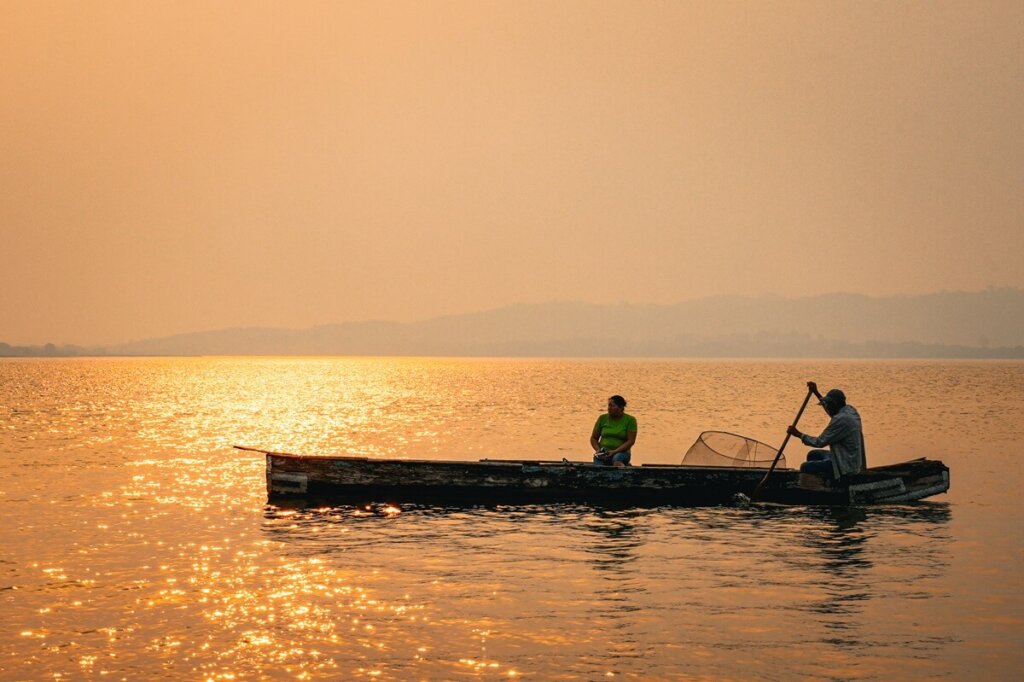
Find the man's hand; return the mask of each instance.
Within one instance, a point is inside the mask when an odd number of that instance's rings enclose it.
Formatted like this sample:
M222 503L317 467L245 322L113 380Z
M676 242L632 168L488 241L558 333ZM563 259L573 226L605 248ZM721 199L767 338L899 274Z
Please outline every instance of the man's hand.
M821 396L817 386L816 382L812 381L808 381L807 384L808 390L820 398Z
M791 436L797 437L802 439L803 433L798 430L795 426L792 425L787 428L787 433Z

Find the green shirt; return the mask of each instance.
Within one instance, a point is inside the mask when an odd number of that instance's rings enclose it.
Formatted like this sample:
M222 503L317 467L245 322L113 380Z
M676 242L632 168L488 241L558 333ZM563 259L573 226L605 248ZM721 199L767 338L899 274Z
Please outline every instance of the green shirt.
M632 416L624 413L618 420L612 420L607 413L599 416L595 424L594 431L599 434L599 445L609 451L618 448L628 439L627 432L637 432L637 420Z

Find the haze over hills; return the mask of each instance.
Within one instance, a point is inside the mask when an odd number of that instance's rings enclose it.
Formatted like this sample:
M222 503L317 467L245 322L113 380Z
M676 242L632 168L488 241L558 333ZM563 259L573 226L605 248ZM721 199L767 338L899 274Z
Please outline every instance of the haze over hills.
M1024 290L1002 288L973 292L947 292L915 296L875 297L853 294L831 294L792 299L777 297L715 297L668 305L557 303L515 305L472 314L447 316L410 323L375 321L341 323L299 330L261 327L215 330L140 341L99 349L17 349L0 343L0 355L339 355L723 357L1024 357Z

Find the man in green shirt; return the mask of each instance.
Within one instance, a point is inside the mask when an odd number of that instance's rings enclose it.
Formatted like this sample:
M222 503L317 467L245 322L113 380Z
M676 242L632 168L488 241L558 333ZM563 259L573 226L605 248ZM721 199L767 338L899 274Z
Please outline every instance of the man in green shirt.
M594 464L621 466L628 466L631 458L631 449L637 438L637 422L634 417L625 413L626 401L621 395L613 395L608 399L607 413L599 416L596 422L590 439L590 443L595 452L594 457Z

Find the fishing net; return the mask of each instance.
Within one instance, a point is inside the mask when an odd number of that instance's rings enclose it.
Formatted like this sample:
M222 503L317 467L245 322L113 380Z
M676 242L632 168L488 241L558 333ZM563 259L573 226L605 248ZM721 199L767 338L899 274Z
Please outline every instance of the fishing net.
M726 467L770 467L778 453L777 449L758 441L731 433L716 431L704 431L685 454L682 461L682 465ZM786 468L785 455L780 458L777 467Z

